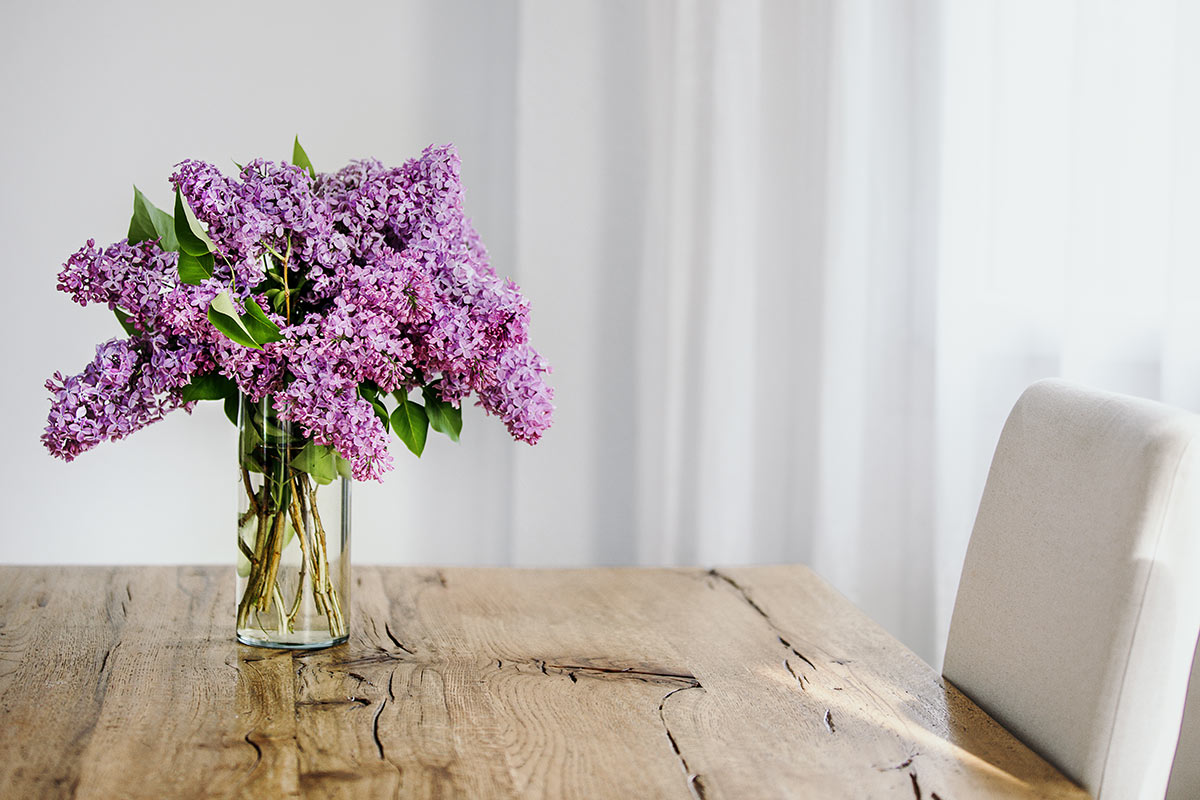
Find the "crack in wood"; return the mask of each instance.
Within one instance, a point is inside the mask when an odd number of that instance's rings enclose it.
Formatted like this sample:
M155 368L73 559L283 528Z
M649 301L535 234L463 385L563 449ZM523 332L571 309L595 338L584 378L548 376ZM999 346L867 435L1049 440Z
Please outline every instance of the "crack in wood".
M372 701L365 698L355 697L349 697L344 700L339 699L331 700L304 700L295 702L295 706L337 706L356 705L363 707L371 705Z
M443 588L447 588L447 580L443 571L439 569L435 573L434 575L424 575L420 577L421 582L428 584L438 583Z
M922 792L918 780L916 771L909 771L913 791L916 800L922 800Z
M921 753L915 751L912 755L908 756L905 760L898 764L891 766L876 767L877 770L881 772L903 770L910 766L913 762Z
M650 669L640 669L633 667L608 667L589 665L548 663L544 661L536 661L543 674L548 674L547 669L570 674L579 672L586 673L596 673L600 675L626 676L635 679L646 680L652 682L684 682L688 684L685 688L701 686L698 679L691 673L662 671Z
M793 655L803 661L813 670L817 670L815 664L795 647L791 642L782 635L782 631L766 611L751 598L746 588L742 586L732 578L715 569L710 569L706 574L711 577L722 581L736 591L744 602L748 605L765 620L775 634L780 645ZM797 675L788 664L788 670L795 676ZM803 688L803 680L800 684Z
M710 569L707 574L716 579L723 581L739 593L744 601L755 611L765 619L770 620L770 616L750 597L746 589L743 587L732 578L715 569Z
M373 664L397 662L405 662L405 657L389 651L381 650L380 651L349 660L336 662L330 662L328 666L332 668L337 668L354 667Z
M707 790L701 775L692 771L665 717L665 706L668 699L677 693L696 688L703 688L698 681L691 685L679 687L667 693L662 699L658 707L659 716L665 733L676 757L686 777L689 791L697 800L707 800Z
M328 782L334 785L352 785L363 777L361 772L346 770L316 770L309 772L300 771L299 777L301 788L316 782Z
M824 722L830 734L837 733L831 711L826 708L824 716Z
M365 683L370 686L374 686L373 682L364 676L356 672L348 671L347 676L356 680L362 683Z
M390 699L395 703L395 698L394 687L393 687L396 670L394 667L389 675L387 691Z
M255 750L255 761L250 770L251 774L260 765L262 758L262 750L260 746L251 739L252 731L246 733L244 740Z
M812 669L816 670L815 664L809 659L801 653L788 641L781 636L777 636L777 638L780 643L793 654L809 665Z
M415 655L414 651L406 647L393 633L390 628L390 623L385 621L385 631L387 636L395 645L399 649L410 655Z
M787 670L797 682L802 690L807 691L807 687L805 685L805 679L802 673L797 673L791 665L789 660L785 658L784 663L785 667Z
M102 658L98 673L98 678L93 696L98 705L102 704L107 692L108 686L112 679L111 671L107 669L107 664L113 653L121 646L122 642L119 640L106 650ZM89 726L88 733L90 735L91 729ZM93 720L92 726L94 727L95 721Z
M378 752L379 758L385 761L384 747L379 734L379 720L382 712L388 701L384 698L381 702L374 716L372 724L372 733Z

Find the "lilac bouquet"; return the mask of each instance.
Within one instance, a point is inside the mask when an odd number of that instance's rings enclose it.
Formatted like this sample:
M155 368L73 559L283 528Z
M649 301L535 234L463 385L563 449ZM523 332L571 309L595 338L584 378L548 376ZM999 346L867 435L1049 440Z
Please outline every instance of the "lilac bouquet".
M471 395L519 440L534 444L551 423L553 390L543 380L550 367L527 342L529 304L511 281L497 276L464 210L459 158L452 146L427 148L419 158L389 169L376 160L356 161L334 173L316 173L297 139L291 164L252 160L231 178L204 161L184 160L170 177L175 190L173 215L154 207L136 188L128 237L102 250L91 240L64 264L57 287L81 305L107 304L128 335L99 344L95 358L77 375L56 374L45 384L54 398L42 442L52 454L68 461L105 440L118 440L179 408L189 412L199 400L221 400L231 421L250 415L256 435L242 434L242 472L257 527L238 543L258 578L249 601L263 612L278 593L270 563L273 553L310 526L309 491L342 475L378 480L394 466L387 444L392 431L419 457L430 427L457 442L461 428L461 403ZM306 560L315 574L321 565L314 554ZM284 425L300 434L284 440Z

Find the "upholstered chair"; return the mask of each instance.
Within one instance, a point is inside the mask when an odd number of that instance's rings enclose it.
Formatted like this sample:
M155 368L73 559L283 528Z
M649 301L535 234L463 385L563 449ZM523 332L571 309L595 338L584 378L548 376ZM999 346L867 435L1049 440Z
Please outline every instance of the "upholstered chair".
M1157 403L1049 379L1032 385L1017 401L999 438L967 553L945 653L944 675L1010 730L1099 799L1164 798L1171 778L1200 623L1200 416ZM1172 796L1198 798L1196 753L1180 750ZM1196 747L1195 737L1184 737L1184 745Z

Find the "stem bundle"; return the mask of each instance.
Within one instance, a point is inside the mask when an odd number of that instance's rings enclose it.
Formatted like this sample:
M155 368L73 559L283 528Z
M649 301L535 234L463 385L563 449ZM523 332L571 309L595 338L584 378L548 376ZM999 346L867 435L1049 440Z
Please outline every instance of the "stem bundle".
M249 471L243 468L243 484L249 503L248 509L239 519L239 548L249 563L249 572L239 601L237 623L239 633L251 627L252 614L255 622L253 636L270 639L266 629L273 626L279 635L293 632L306 590L310 590L316 612L326 618L330 638L337 639L346 636L346 625L338 590L330 576L326 534L317 505L317 487L307 474L288 466L277 471L265 470L259 491L255 492ZM290 541L288 534L288 524L301 552L300 565L290 609L285 601L280 568L283 555ZM252 517L256 519L253 545L242 539L242 528Z

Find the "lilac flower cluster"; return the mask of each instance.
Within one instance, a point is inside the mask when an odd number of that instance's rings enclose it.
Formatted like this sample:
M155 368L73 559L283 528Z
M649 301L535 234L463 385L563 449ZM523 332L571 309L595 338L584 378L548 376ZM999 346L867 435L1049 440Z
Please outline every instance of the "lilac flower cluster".
M59 276L59 287L81 305L104 304L125 316L130 338L105 342L82 374L47 381L54 400L43 442L52 453L68 460L101 442L119 439L183 406L182 389L198 377L219 372L255 401L270 397L280 418L294 422L314 443L332 445L350 462L356 479L379 479L392 467L387 431L359 387L404 394L423 386L456 408L473 392L480 406L503 421L514 438L533 444L551 424L553 390L544 382L550 366L528 344L529 305L514 284L496 274L474 229L464 213L459 159L453 147L431 147L399 168L389 168L374 160L356 161L336 173L315 175L295 165L255 160L232 179L204 161L184 161L170 178L214 242L213 276L195 286L179 281L176 253L162 251L156 242L119 242L101 251L92 240L68 260ZM282 339L253 350L224 337L207 319L209 304L224 289L240 304L253 298L281 330Z

